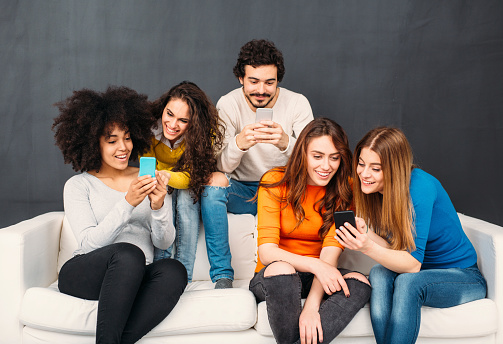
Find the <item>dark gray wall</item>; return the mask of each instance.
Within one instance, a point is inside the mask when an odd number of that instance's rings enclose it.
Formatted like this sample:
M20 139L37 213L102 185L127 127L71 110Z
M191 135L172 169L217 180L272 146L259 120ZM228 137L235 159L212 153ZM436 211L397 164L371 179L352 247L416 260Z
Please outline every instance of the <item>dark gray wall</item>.
M86 87L103 91L108 85L126 85L155 98L181 80L193 80L215 100L238 85L232 71L239 48L251 38L267 38L275 42L285 55L286 73L282 86L307 95L316 116L327 116L339 122L347 131L353 147L365 132L377 125L400 126L411 140L417 163L440 180L448 191L458 211L503 225L502 177L503 47L503 1L405 1L401 0L365 1L246 1L224 0L202 1L88 1L82 0L62 1L0 0L0 136L0 228L48 211L62 210L62 189L64 183L73 173L53 143L52 120L58 113L52 104L70 95L72 91Z

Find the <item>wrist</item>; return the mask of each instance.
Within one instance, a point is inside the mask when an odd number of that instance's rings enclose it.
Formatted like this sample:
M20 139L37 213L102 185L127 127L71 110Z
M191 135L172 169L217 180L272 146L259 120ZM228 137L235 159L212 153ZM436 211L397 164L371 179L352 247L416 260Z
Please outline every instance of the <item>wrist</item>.
M310 311L318 312L321 304L321 299L319 303L317 303L313 302L312 299L307 298L304 304L303 309L303 310Z
M129 196L128 198L129 194L128 192L125 196L125 198L126 202L130 204L132 207L136 207L137 205L138 204L134 204L134 203L130 198Z
M238 139L240 134L239 134L235 136L235 141L236 147L237 147L239 151L244 152L248 151L247 150L247 149L240 147L239 142L238 144Z
M281 153L282 153L286 152L289 147L290 139L288 135L285 135L287 134L283 132L283 135L282 139L278 145L278 147Z
M374 248L375 242L371 240L371 243L367 249L361 251L362 253L366 255Z
M318 269L319 264L322 262L319 258L309 257L305 257L309 259L308 268L310 273L316 274L316 272Z

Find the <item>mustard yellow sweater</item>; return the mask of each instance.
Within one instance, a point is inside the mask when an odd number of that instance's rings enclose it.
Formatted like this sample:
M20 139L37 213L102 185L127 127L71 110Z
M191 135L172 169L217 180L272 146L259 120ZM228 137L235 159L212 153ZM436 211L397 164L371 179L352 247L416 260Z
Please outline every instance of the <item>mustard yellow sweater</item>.
M167 170L171 175L168 185L176 189L186 189L189 187L190 177L188 173L184 172L172 172L172 170L183 153L185 149L185 139L179 145L179 146L173 149L163 142L166 140L162 133L162 125L159 125L157 130L154 130L154 135L152 138L152 143L148 152L147 152L141 156L155 157L157 161L157 170Z

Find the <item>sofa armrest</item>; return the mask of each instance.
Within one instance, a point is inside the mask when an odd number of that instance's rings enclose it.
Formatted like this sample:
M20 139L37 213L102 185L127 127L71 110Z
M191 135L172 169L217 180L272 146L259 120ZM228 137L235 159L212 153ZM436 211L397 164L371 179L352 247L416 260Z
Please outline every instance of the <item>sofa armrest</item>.
M503 227L499 226L474 218L462 214L458 214L464 230L477 252L478 260L478 265L487 282L488 291L487 292L487 298L492 299L496 304L499 314L498 324L497 343L503 343L503 249Z
M61 228L64 216L64 212L50 212L5 228L0 229L0 276L2 276L2 291L0 295L0 332L2 336L2 343L21 343L21 327L18 318L20 305L25 292L28 288L37 286L42 287L47 287L57 279L57 263Z

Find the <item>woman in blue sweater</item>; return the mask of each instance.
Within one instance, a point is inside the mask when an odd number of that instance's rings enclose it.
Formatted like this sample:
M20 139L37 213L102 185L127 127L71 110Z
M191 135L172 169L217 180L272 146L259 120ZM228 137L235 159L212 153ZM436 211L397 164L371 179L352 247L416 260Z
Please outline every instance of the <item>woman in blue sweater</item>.
M364 136L355 149L354 160L354 198L358 216L356 229L347 223L337 230L341 244L347 248L360 251L379 263L370 271L370 280L372 287L370 306L372 324L377 343L415 343L419 330L422 305L440 308L450 307L483 298L486 294L486 283L477 266L477 254L464 232L453 205L439 181L429 174L414 166L411 148L403 132L398 129L381 127L372 130Z

